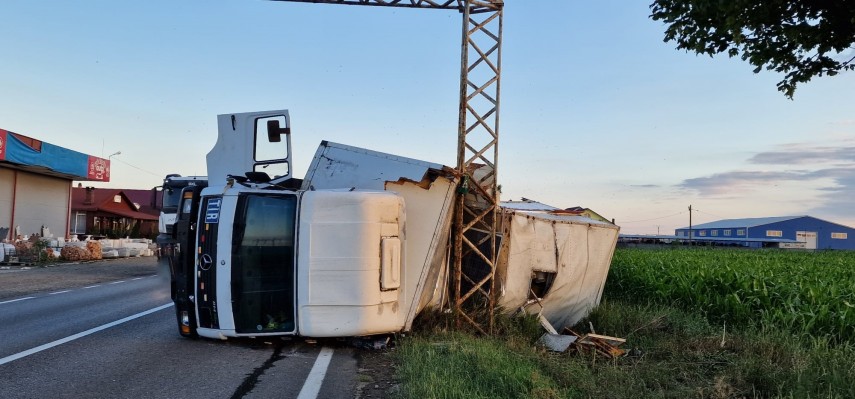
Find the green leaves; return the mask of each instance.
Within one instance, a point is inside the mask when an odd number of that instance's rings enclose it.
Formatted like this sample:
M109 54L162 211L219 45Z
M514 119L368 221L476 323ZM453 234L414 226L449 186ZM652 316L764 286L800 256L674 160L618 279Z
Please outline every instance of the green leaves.
M826 337L834 341L855 341L855 311L852 304L855 300L855 252L845 251L812 253L808 252L726 249L682 249L648 250L619 248L614 256L604 296L677 305L689 310L702 313L712 321L743 325L760 324L789 330L793 333Z
M777 89L791 99L798 84L808 82L814 77L826 75L833 76L843 70L852 70L854 58L842 57L842 53L853 48L855 35L855 0L822 1L802 0L765 0L761 1L741 0L718 1L714 0L655 0L650 6L651 12L650 19L665 22L664 42L676 41L678 49L707 55L726 54L730 57L738 56L755 67L752 72L757 73L764 69L784 74L784 79L777 83Z

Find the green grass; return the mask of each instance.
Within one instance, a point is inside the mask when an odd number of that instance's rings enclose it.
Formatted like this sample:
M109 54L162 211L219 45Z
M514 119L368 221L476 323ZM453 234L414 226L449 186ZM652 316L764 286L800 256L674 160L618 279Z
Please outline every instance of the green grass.
M573 353L555 354L538 347L535 343L541 332L527 328L507 329L499 337L479 337L460 332L423 331L397 341L398 377L401 381L400 397L409 398L716 398L741 397L776 398L855 398L855 346L848 344L832 344L823 339L800 341L785 332L750 329L732 331L681 309L657 304L638 305L619 300L605 302L575 328L583 332L590 320L597 332L627 338L625 349L635 349L631 355L616 359ZM507 324L530 325L534 320L522 319Z
M534 343L542 333L535 320L498 317L499 334L488 338L436 328L447 324L435 319L423 322L424 329L398 341L398 377L402 382L399 396L407 398L728 398L732 397L783 398L854 398L855 390L855 342L834 332L847 332L846 326L815 328L828 322L819 318L820 301L845 300L852 289L852 254L712 250L690 251L650 251L638 254L635 250L618 249L601 306L573 328L584 333L590 321L599 333L628 339L623 349L633 349L631 355L615 359L572 353L558 354L545 351ZM743 302L768 305L730 313L733 304L719 299L733 289ZM784 299L796 300L783 308L801 314L798 323L774 316L779 304L789 304ZM640 270L650 276L648 282L626 271ZM837 316L849 317L835 304L828 309ZM649 265L644 268L627 267L627 263ZM768 301L760 295L765 281ZM643 263L638 260L646 257L654 260Z
M538 359L525 351L508 350L504 342L492 339L479 339L469 335L459 334L443 334L409 339L400 347L399 355L404 360L400 369L402 379L407 382L404 389L409 398L560 398L558 386L554 380L544 375L538 363Z

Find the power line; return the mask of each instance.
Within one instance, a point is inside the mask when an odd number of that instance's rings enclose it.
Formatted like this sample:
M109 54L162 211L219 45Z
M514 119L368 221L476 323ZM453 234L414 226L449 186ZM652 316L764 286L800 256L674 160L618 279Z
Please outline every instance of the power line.
M165 175L163 174L158 174L141 168L121 160L117 158L111 161L119 161L119 162L136 169L143 172L148 173L154 176L158 177L162 177Z
M700 213L703 213L712 216L722 219L726 219L727 218L717 215L695 209L693 210Z
M650 219L634 221L627 221L625 222L621 221L620 224L637 223L645 222L663 219L680 215L685 213L688 211L682 211L677 213L665 216Z

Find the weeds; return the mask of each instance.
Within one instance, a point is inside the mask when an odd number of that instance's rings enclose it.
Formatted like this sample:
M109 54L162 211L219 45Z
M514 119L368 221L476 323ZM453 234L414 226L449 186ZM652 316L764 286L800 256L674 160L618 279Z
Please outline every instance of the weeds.
M450 314L427 313L413 336L400 340L397 355L402 389L398 396L418 398L855 398L855 344L850 333L855 323L846 303L855 303L855 260L850 253L805 253L772 251L670 250L648 253L620 249L616 254L602 304L572 329L584 334L592 324L599 333L626 338L628 355L614 360L582 353L550 353L535 344L542 332L535 318L498 316L494 326L498 334L489 338L450 330ZM797 312L797 316L785 316L784 311Z

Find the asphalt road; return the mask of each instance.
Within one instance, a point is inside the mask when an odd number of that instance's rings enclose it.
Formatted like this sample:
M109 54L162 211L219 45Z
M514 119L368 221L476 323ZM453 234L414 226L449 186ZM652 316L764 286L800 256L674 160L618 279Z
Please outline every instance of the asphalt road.
M354 348L334 341L322 341L313 345L300 339L241 339L225 341L182 338L177 332L165 273L155 274L156 265L149 274L82 286L78 284L52 291L36 291L0 299L0 398L69 398L92 397L131 398L296 398L301 394L321 398L351 398L357 395L357 362ZM0 290L11 281L2 277L13 276L20 278L31 270L21 270L0 276ZM327 360L329 364L324 374L321 368Z

